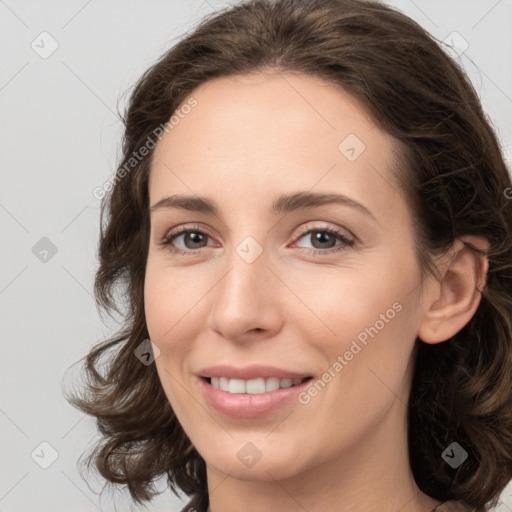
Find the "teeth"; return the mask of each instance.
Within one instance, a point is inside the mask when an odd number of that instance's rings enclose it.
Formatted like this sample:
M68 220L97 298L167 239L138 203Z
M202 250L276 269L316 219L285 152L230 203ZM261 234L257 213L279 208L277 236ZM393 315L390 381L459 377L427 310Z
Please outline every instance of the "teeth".
M228 387L228 391L231 393L245 393L246 391L246 385L244 380L238 379L229 379Z
M304 379L299 378L295 379L291 379L285 378L281 379L273 377L267 378L258 378L249 380L237 379L230 379L223 377L211 377L211 385L216 388L225 391L236 394L260 394L282 388L288 388L300 384Z
M220 377L219 380L219 387L224 391L228 391L228 385L229 379L228 379L224 377Z

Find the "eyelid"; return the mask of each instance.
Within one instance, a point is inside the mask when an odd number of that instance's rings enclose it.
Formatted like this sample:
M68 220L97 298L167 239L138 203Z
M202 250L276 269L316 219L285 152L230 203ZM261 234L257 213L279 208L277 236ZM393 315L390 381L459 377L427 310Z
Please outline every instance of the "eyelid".
M305 225L303 229L301 228L300 233L295 237L295 241L311 231L321 231L330 230L351 240L355 242L358 239L348 229L342 226L336 225L332 226L326 223L326 221L315 221L323 224L319 225L311 225L311 221Z
M205 225L198 223L192 223L190 224L180 224L166 231L165 235L162 238L162 240L168 239L172 236L176 234L181 234L186 231L191 231L195 230L203 232L213 238L214 237L211 231Z

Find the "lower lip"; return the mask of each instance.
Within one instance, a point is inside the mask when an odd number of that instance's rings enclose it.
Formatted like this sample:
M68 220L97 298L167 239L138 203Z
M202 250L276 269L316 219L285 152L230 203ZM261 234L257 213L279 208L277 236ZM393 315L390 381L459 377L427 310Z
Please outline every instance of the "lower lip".
M298 385L259 394L234 394L214 387L201 377L198 377L199 385L207 403L214 409L221 413L232 417L243 418L254 418L261 417L270 413L290 402L308 385L311 379L305 381Z

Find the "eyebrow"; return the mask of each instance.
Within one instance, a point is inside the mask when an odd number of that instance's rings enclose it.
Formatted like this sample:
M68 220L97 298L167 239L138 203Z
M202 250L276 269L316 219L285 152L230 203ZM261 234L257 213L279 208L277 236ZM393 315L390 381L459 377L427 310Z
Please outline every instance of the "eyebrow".
M298 192L290 194L284 194L275 199L268 212L275 215L305 209L317 207L327 204L339 204L357 209L369 216L378 222L376 218L370 210L360 203L342 194L326 193ZM177 194L172 196L162 198L157 203L150 207L151 213L161 209L168 209L175 208L208 214L220 217L218 208L213 201L205 197L184 195Z

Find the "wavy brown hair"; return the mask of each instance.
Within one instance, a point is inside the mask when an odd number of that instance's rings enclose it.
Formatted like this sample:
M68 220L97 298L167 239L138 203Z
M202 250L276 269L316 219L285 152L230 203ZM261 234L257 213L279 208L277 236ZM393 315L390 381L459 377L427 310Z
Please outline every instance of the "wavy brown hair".
M484 113L476 93L461 67L446 54L440 43L409 17L377 1L351 0L252 0L210 15L147 70L134 87L123 117L124 133L119 172L173 114L196 87L216 77L246 74L263 69L297 72L324 79L348 92L371 116L376 125L394 138L399 148L397 174L415 221L416 248L421 272L431 272L433 257L449 249L456 238L466 235L481 235L489 240L487 283L475 315L461 331L445 342L432 345L416 340L414 373L408 412L410 464L419 489L440 501L457 500L479 511L497 504L499 495L512 477L512 202L504 194L511 182L495 132ZM171 490L195 496L191 504L200 510L208 505L205 463L180 425L164 393L154 364L143 365L133 352L142 341L149 338L144 311L144 278L149 239L148 184L152 150L124 176L118 174L111 190L102 200L98 268L95 279L95 293L99 310L124 314L124 328L111 338L95 346L84 359L83 374L86 379L81 395L65 396L75 407L95 417L102 436L87 459L109 483L126 485L135 503L142 504L155 496L154 480L165 475ZM443 461L441 452L455 440L469 453L467 460L455 470ZM105 372L98 371L103 356Z

